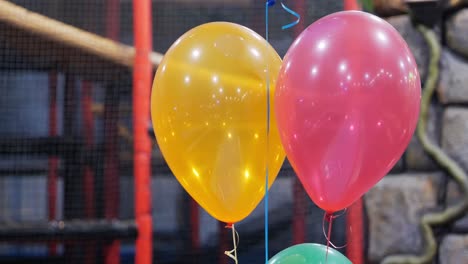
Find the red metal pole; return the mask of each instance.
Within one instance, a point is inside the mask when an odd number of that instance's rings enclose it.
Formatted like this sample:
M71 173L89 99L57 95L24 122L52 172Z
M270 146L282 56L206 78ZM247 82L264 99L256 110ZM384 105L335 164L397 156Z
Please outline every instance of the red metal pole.
M82 94L81 98L82 102L82 113L84 129L85 147L86 145L87 150L91 150L93 146L94 142L94 121L92 109L92 87L90 83L85 80L82 84ZM86 165L84 173L84 186L83 190L85 195L85 216L88 218L93 218L95 215L94 200L95 202L94 193L94 177L92 169L89 165Z
M293 197L294 201L293 208L293 244L297 244L304 243L306 239L305 209L306 205L306 201L303 187L297 178L295 176L293 187ZM307 13L306 0L299 0L294 2L295 6L295 11L299 14L301 18L298 24L293 27L294 31L294 36L297 37L300 35L305 28L306 23L305 19L307 18L306 13Z
M93 104L92 94L93 90L93 85L90 81L83 80L81 83L81 104L82 114L83 132L85 144L85 148L87 152L92 151L94 146L94 117L92 108ZM95 183L93 168L87 163L85 165L83 179L84 205L85 218L92 218L96 216L95 199L95 191L94 187ZM85 19L83 27L87 30L94 31L96 27L96 19L97 15L95 11L95 2L91 0L87 0L85 12L89 13L89 17Z
M113 40L117 40L119 39L120 27L120 0L107 0L106 13L106 17L105 21L106 25L106 37L107 37Z
M93 86L91 82L82 79L81 84L81 106L84 141L85 152L90 153L93 151L94 143L94 118L92 108L92 102L93 104L92 96ZM88 219L92 219L96 217L96 209L95 204L96 200L95 187L95 177L93 167L89 164L89 160L86 160L83 170L83 185L84 207L84 217ZM88 14L83 24L83 29L94 32L96 28L97 14L95 10L95 1L91 0L86 0L85 3L86 4L85 11ZM96 249L97 243L93 240L88 240L83 243L84 251L83 264L92 264L96 263Z
M92 150L94 143L94 119L92 109L92 84L87 81L82 81L81 98L82 115L84 131L85 147L88 152ZM89 164L86 164L84 169L83 180L84 204L85 217L92 220L95 216L94 174L92 168ZM95 257L94 252L96 244L95 241L89 241L85 244L84 263L89 264L95 263Z
M298 179L294 179L293 188L293 197L294 201L293 206L293 219L292 223L293 233L293 244L297 244L304 243L306 239L305 210L305 205L306 199L305 201L304 191L302 186Z
M151 142L148 133L148 123L150 119L150 90L152 82L152 65L149 59L150 52L152 51L152 29L151 0L133 0L133 17L135 48L136 50L133 77L133 118L134 140L135 211L135 215L138 231L138 237L136 243L136 251L135 262L138 264L147 264L152 262L152 227L151 204Z
M106 98L104 118L106 123L110 126L106 130L106 136L107 142L105 147L106 149L104 180L105 210L105 215L106 219L114 219L118 217L119 181L120 181L118 167L118 135L117 131L118 113L118 99L116 103L112 98L118 98L118 96L114 97L112 93L117 91L110 91L115 87L107 87L108 91L106 97L110 96L110 98ZM106 0L106 7L105 23L106 27L106 36L113 40L119 40L120 24L120 0ZM108 264L120 263L120 240L113 240L104 248L105 256L105 262Z
M54 157L49 157L48 164L47 190L48 196L48 218L50 222L56 219L56 212L57 190L58 157L52 156ZM50 72L49 77L49 136L57 136L58 133L57 128L57 72ZM49 243L49 253L52 255L56 255L57 251L57 247L56 243Z
M364 263L364 259L363 240L364 239L363 232L363 203L362 199L358 199L348 210L346 216L346 220L347 224L346 231L347 242L346 253L347 256L353 264L360 264Z
M307 4L305 0L295 0L294 3L296 11L300 16L300 20L298 24L293 27L295 37L298 37L306 27L307 9Z
M199 228L199 206L197 202L190 197L189 199L190 207L189 209L190 213L190 221L191 237L191 241L192 255L197 258L199 251L200 247Z
M104 159L104 215L106 219L110 220L118 218L119 198L119 179L118 140L118 100L118 91L114 90L115 88L109 85L106 89L104 116L104 127L105 141L104 150L105 154ZM108 243L104 249L105 255L105 263L109 264L120 263L120 244L119 240L113 240Z
M344 0L344 10L360 10L360 6L358 5L357 0Z
M363 223L363 214L362 197L352 205L348 209L346 216L346 234L347 242L346 253L348 257L353 264L360 264L364 263L364 249L363 244L364 240ZM361 10L361 9L356 0L344 0L344 9L347 10Z

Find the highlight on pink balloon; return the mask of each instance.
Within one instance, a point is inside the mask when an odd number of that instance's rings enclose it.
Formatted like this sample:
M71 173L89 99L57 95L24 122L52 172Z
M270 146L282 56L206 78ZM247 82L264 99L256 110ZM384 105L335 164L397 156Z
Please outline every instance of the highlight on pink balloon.
M414 58L406 43L396 30L384 20L368 13L357 11L344 11L329 15L317 21L304 30L294 42L286 54L278 79L275 102L277 120L281 138L289 160L308 194L317 205L327 212L334 212L344 209L358 199L386 175L399 159L408 145L417 125L420 104L421 90L420 78Z

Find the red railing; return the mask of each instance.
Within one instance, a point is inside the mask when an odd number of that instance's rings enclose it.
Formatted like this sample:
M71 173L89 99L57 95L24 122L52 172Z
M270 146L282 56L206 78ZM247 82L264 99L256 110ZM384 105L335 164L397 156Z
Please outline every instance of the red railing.
M119 115L118 96L118 92L113 91L114 87L109 84L106 88L106 96L104 110L105 137L104 192L104 214L105 218L110 220L118 218L119 200L119 188L120 184L118 154L118 121ZM119 40L120 24L120 0L106 0L105 19L105 36L115 41ZM111 264L120 262L120 241L114 240L109 242L105 247L105 263Z
M152 31L151 0L133 0L133 17L135 46L136 52L135 57L133 79L133 118L134 140L134 162L135 192L135 215L138 231L138 237L136 243L136 251L135 262L139 264L148 264L152 262L152 227L151 204L151 142L148 133L148 125L150 118L150 91L152 80L152 67L149 57L152 47Z

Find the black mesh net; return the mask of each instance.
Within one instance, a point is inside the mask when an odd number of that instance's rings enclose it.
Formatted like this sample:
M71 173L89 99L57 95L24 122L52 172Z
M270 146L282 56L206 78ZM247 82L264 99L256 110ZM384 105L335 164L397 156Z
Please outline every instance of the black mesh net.
M125 66L125 49L110 58L104 49L102 56L90 55L85 50L102 49L95 37L109 38L127 45L133 45L133 9L131 0L41 0L19 0L8 2L1 0L0 4L16 4L0 11L0 263L45 263L134 263L136 231L134 220L134 195L132 113L132 69ZM195 205L172 175L154 145L152 160L153 253L154 263L231 263L223 252L232 248L231 232ZM164 53L175 40L187 30L206 22L223 20L242 24L265 36L264 1L173 1L157 0L152 2L154 51ZM313 205L297 181L292 169L286 164L272 188L270 198L270 256L298 241L326 243L322 230L323 212ZM264 254L264 213L262 202L249 217L236 226L241 238L238 250L240 263L262 263ZM295 20L277 4L270 11L270 42L282 57L298 32L294 29L281 30L281 26ZM315 1L307 1L305 26L325 15L342 9L342 1ZM336 219L331 239L338 245L345 244L344 217ZM76 28L96 35L84 35L74 32ZM80 42L76 43L73 37L80 35ZM153 139L152 130L147 133Z

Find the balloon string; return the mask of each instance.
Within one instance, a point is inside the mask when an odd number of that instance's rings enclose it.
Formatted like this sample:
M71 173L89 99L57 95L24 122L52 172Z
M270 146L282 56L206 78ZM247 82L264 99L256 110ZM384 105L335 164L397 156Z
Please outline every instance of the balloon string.
M268 202L269 198L268 194L269 173L268 168L269 139L270 117L270 93L269 70L269 66L267 62L266 69L266 88L267 112L266 117L267 121L266 128L266 139L267 143L266 156L265 154L266 160L265 185L265 195L264 202L265 200L264 206L265 205L264 209L265 217L264 229L265 243L265 263L268 264L269 243L268 222L268 207L269 209ZM269 34L268 36L269 28L269 19L268 12L270 6L274 5L275 1L273 0L267 0L265 6L265 33L267 45L269 45Z
M343 212L337 215L333 215L333 213L329 213L327 212L324 214L323 221L322 225L323 233L327 241L327 257L328 255L328 250L329 246L333 247L335 249L339 249L343 248L347 246L347 244L346 244L342 246L337 246L332 243L334 242L331 242L331 233L333 221L333 219L337 218L344 214L346 212L346 208ZM325 227L327 221L329 224L328 228L328 232L325 231Z
M265 182L265 219L265 263L268 264L269 241L268 224L268 206L269 194L268 190L269 184L269 158L269 143L270 121L270 91L269 66L267 63L266 68L266 78L267 100L267 124L266 139L267 143L266 160L267 161ZM265 6L265 33L267 45L269 45L269 8L275 4L275 0L267 0ZM300 15L296 12L290 9L282 2L280 3L283 9L297 18L295 22L282 26L283 30L287 29L299 23L300 21Z
M234 260L235 264L238 264L237 253L237 249L239 242L240 241L238 232L235 229L234 223L229 225L225 227L227 228L231 228L232 230L233 245L233 249L229 251L225 251L224 254Z
M333 215L327 213L326 216L327 214L326 218L328 218L327 221L329 221L329 224L327 236L327 246L325 262L327 263L328 261L328 256L330 243L332 226L333 222Z
M281 5L284 10L297 18L296 21L293 22L283 26L282 27L283 30L290 28L298 24L299 23L301 18L299 14L286 6L283 2L284 1L281 1ZM274 0L268 0L267 3L267 8L268 6L272 6L274 5L276 1Z

